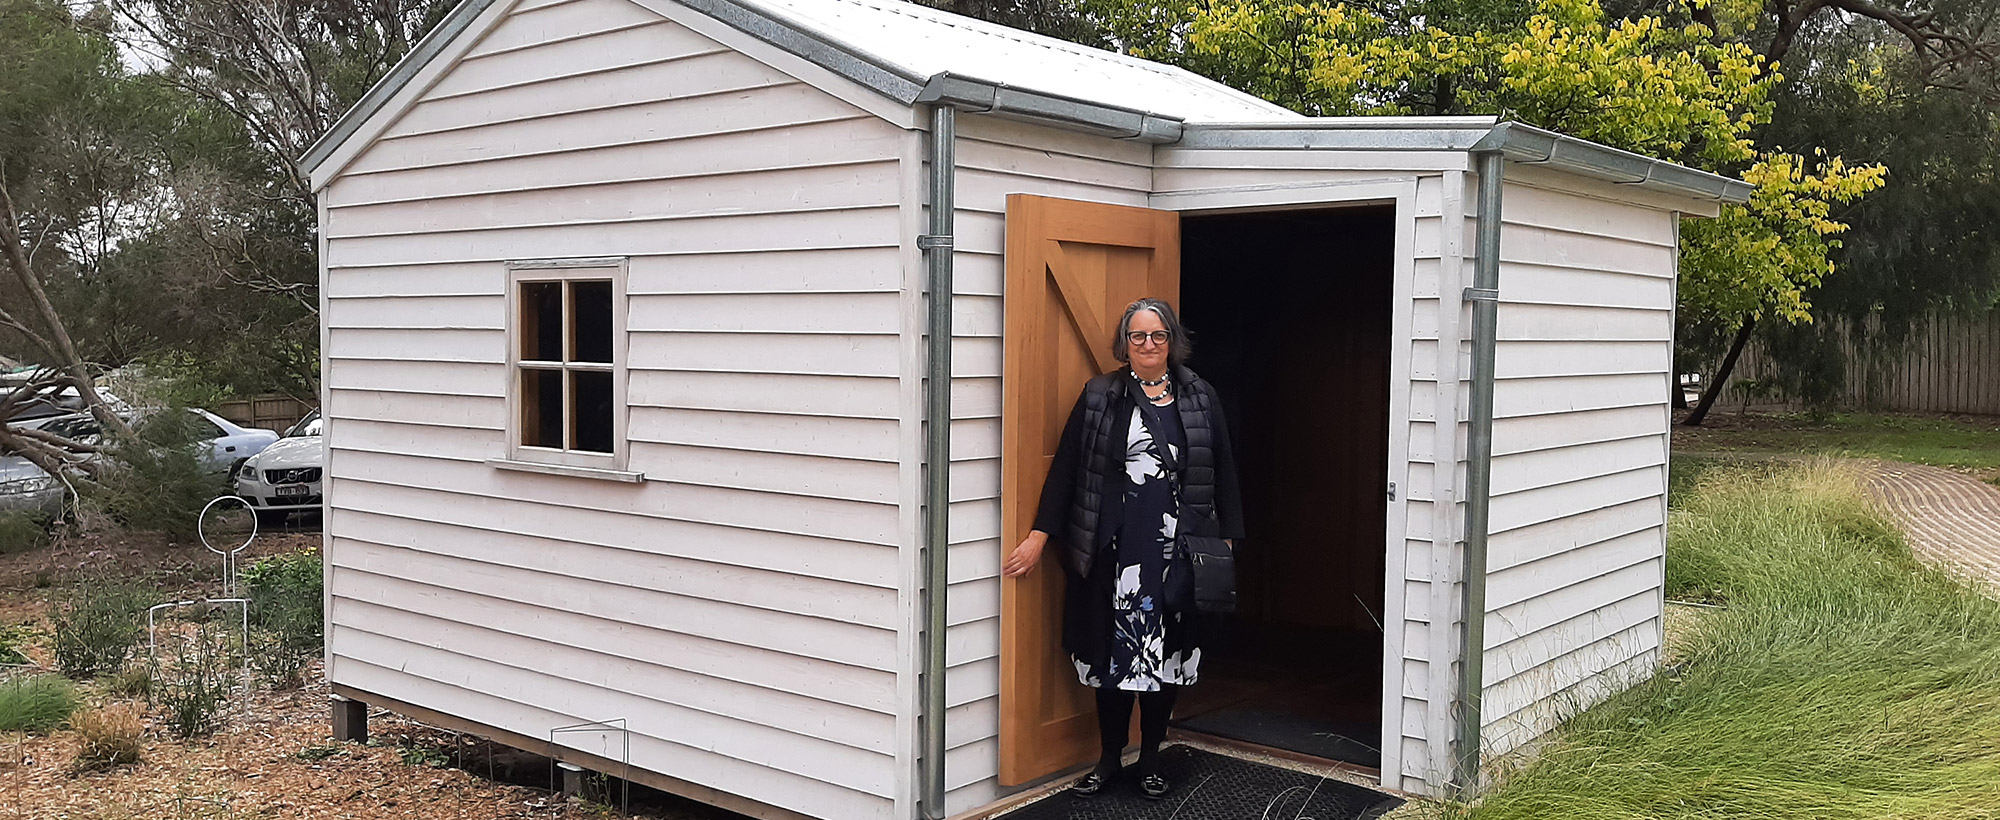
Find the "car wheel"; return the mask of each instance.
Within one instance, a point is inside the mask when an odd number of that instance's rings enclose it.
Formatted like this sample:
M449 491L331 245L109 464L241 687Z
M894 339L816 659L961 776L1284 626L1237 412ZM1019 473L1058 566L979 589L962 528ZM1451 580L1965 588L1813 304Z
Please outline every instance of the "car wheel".
M277 529L282 527L290 515L289 511L277 511L259 510L255 513L259 529Z

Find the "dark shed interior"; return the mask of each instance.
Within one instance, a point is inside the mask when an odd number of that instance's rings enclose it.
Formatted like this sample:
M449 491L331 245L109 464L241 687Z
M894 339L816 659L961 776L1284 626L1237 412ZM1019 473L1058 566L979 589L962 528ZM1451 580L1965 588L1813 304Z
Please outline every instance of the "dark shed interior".
M1195 340L1191 366L1220 392L1239 458L1247 536L1237 547L1239 607L1233 616L1207 616L1202 682L1186 692L1176 718L1179 729L1368 766L1379 766L1389 386L1394 216L1392 205L1185 216L1182 225L1182 311Z

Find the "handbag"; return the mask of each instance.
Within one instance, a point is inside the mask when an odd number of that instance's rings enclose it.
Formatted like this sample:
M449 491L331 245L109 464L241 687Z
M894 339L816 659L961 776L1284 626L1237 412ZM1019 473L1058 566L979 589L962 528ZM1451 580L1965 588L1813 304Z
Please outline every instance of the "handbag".
M1214 537L1189 535L1183 538L1183 550L1191 565L1195 606L1199 611L1215 613L1230 613L1236 609L1236 587L1233 549L1226 540Z
M1167 608L1174 611L1196 610L1213 613L1232 613L1236 607L1236 588L1233 550L1226 540L1215 537L1184 534L1177 539L1176 547L1167 571L1163 591Z

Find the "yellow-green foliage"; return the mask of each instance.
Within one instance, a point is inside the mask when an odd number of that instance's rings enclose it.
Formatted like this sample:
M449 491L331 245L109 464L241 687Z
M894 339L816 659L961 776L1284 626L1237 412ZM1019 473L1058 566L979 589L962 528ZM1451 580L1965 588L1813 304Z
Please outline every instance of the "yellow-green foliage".
M1824 820L1993 817L2000 804L2000 639L2000 603L1915 561L1891 527L1871 509L1854 473L1825 463L1808 467L1714 468L1706 471L1672 516L1668 571L1669 595L1714 594L1728 605L1705 619L1687 644L1683 664L1573 719L1533 763L1509 777L1469 815L1476 820L1679 818L1813 818Z
M1324 0L1167 0L1109 0L1118 34L1139 54L1180 64L1303 112L1316 115L1486 113L1536 124L1602 143L1739 177L1757 189L1748 204L1725 206L1720 220L1692 222L1684 236L1682 309L1689 319L1734 324L1746 315L1795 322L1811 320L1806 293L1833 269L1828 257L1845 225L1831 218L1833 209L1885 184L1886 169L1756 144L1752 135L1772 117L1771 91L1783 76L1741 39L1757 20L1755 5L1715 3L1714 15L1726 38L1695 19L1694 10L1713 0L1667 0L1658 13L1613 20L1596 0L1532 0L1471 3L1454 0L1408 0L1366 5Z

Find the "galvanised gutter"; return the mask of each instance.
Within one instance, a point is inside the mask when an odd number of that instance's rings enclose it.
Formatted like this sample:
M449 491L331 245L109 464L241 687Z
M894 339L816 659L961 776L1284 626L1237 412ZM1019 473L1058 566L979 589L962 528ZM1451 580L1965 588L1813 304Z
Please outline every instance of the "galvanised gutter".
M1505 122L1496 126L1468 150L1477 155L1490 152L1500 154L1510 161L1526 165L1542 165L1577 175L1704 200L1737 203L1747 202L1753 189L1749 183L1516 122Z

